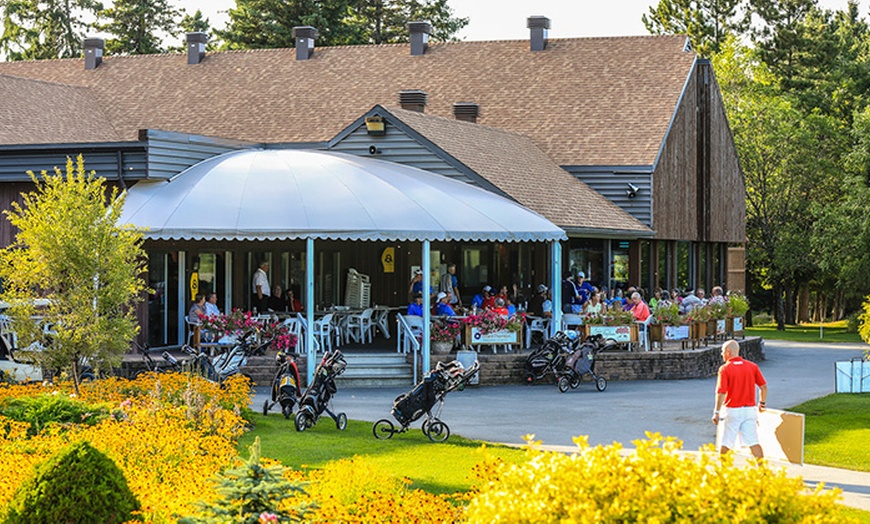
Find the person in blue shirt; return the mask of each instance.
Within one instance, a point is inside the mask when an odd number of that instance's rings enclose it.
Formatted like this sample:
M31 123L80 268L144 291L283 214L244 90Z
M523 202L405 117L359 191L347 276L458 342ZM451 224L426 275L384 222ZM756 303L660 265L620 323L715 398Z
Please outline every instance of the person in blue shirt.
M449 303L450 295L444 292L439 292L437 296L437 302L435 308L435 315L444 316L455 316L456 314L454 310Z
M587 300L588 301L594 291L594 287L586 280L586 276L584 272L580 271L577 276L579 283L577 284L579 299L579 303L582 307Z
M488 284L482 288L482 292L474 296L471 303L472 308L483 309L484 304L491 294L492 288Z
M407 311L407 315L412 316L423 316L423 297L422 293L416 293L414 297L414 301L408 307Z

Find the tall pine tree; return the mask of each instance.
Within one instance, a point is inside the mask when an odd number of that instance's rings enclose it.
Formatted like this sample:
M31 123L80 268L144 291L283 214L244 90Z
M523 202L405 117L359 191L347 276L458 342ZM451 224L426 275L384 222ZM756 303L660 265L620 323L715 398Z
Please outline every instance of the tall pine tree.
M98 25L98 29L109 33L110 37L106 43L106 50L108 54L127 54L131 55L160 53L165 51L160 32L175 34L178 28L176 18L182 14L171 5L168 0L114 0L113 7L100 11L99 16L107 22Z
M94 19L102 6L97 0L0 0L0 18L3 26L0 35L0 55L4 55L9 60L25 60L80 57L82 53L82 42L85 35L93 26L88 20Z

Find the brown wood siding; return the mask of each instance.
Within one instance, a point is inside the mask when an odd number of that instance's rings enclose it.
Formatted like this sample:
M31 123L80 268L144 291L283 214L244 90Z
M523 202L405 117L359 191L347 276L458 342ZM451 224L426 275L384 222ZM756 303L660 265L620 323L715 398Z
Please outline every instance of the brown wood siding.
M697 119L696 112L697 100L696 79L697 73L694 69L671 127L665 138L665 144L652 176L653 198L653 216L652 227L656 232L656 238L661 239L698 240L697 195Z
M745 292L746 288L745 265L745 248L741 246L739 247L729 247L727 250L727 280L726 282L727 290L734 292Z
M736 151L718 84L714 77L710 88L711 114L711 178L710 182L711 198L710 216L711 220L709 241L715 242L738 243L745 243L745 186Z
M702 61L692 72L653 174L653 228L658 239L739 243L745 242L745 190L737 156L718 85L711 70L706 78L700 73L709 66ZM709 128L704 140L699 141L701 123L706 123ZM706 122L699 121L698 111L706 111ZM699 172L699 158L704 161L706 174ZM705 154L699 154L699 150L705 143L708 150ZM699 183L709 195L699 195ZM701 99L698 92L703 92L706 96ZM703 221L700 213L706 213ZM709 206L705 211L701 206Z

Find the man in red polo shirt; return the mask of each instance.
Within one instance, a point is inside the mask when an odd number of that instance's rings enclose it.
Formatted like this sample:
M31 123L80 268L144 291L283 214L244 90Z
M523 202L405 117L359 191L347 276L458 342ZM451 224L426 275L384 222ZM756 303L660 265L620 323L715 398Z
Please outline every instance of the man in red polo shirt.
M712 420L715 425L721 420L725 423L720 452L724 454L734 447L739 433L741 442L749 446L753 455L760 460L763 456L763 452L758 440L757 432L756 387L760 390L760 400L757 411L764 411L766 407L766 398L768 390L765 380L757 365L739 357L739 344L734 340L729 340L723 344L721 353L725 364L720 367L718 373L716 402ZM720 412L724 405L725 411L720 420Z

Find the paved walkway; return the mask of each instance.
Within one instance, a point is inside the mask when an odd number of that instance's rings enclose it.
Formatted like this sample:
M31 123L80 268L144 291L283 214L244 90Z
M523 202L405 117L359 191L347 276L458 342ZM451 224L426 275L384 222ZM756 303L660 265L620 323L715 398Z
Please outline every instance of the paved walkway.
M522 435L532 433L547 446L572 447L572 436L586 434L592 445L620 442L627 446L650 431L680 438L686 451L696 451L703 445L715 441L715 427L710 421L714 400L715 378L661 381L610 381L606 391L598 392L590 381L562 395L554 385L518 385L475 387L448 395L441 418L449 425L452 433L475 439L516 445L522 443ZM867 346L856 344L801 344L767 340L765 344L766 359L760 366L769 384L768 407L784 409L834 392L834 362L859 357ZM870 511L870 474L808 465L801 466L787 465L788 473L802 476L809 486L823 481L828 486L838 486L844 490L844 504ZM359 389L340 389L335 398L335 407L353 419L372 421L389 417L393 399L409 388ZM254 409L260 410L267 391L263 388L254 401Z

